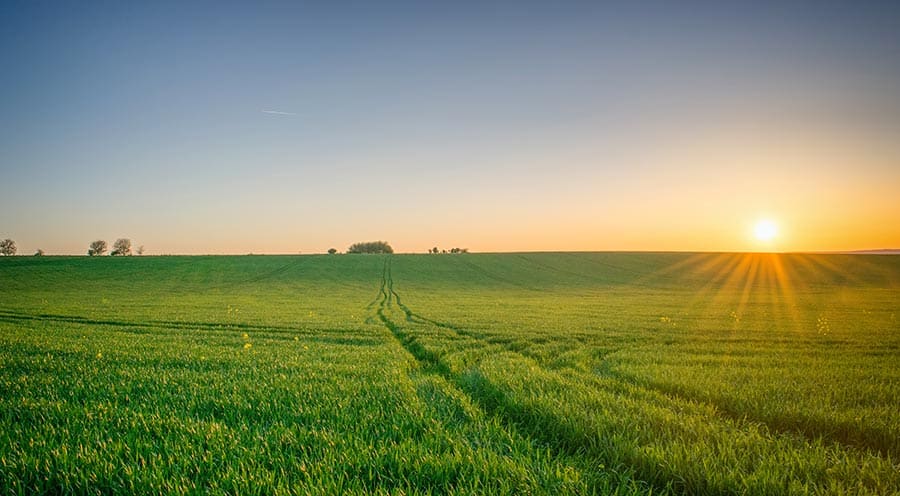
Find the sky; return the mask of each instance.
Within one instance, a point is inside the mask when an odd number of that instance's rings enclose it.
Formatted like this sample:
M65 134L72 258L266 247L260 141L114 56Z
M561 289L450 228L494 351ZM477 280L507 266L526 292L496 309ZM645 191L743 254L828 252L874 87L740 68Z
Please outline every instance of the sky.
M83 254L94 239L128 238L151 254L252 253L314 253L369 240L387 240L400 252L423 252L431 247L465 247L473 251L769 251L817 251L900 248L900 2L408 2L82 2L0 1L0 238L14 238L21 253ZM777 226L777 235L767 242L754 237L755 226L764 219Z

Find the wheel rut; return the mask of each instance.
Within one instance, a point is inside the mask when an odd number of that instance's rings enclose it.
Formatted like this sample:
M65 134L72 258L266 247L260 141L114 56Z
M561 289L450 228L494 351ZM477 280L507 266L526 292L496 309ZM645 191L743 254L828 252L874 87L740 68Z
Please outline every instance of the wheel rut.
M485 342L483 338L462 328L434 320L417 313L403 303L400 294L395 290L391 269L392 260L389 256L385 258L379 290L371 307L377 305L375 312L376 317L398 342L419 364L423 372L439 376L452 388L460 393L487 417L495 418L512 437L522 436L532 445L538 447L582 473L589 474L588 480L597 480L597 484L589 483L591 494L604 493L609 489L610 480L600 480L608 475L624 487L640 487L640 492L666 493L670 488L622 475L629 472L626 467L616 467L626 472L613 471L611 475L596 470L597 460L585 454L583 447L574 445L561 440L551 432L545 431L534 425L553 425L559 421L548 413L514 403L501 388L497 387L478 371L462 373L455 373L440 355L429 349L418 340L414 332L409 332L400 324L392 320L388 313L395 305L404 314L407 322L416 325L431 325L490 346L499 345ZM532 426L528 419L540 421ZM523 357L528 358L519 352L510 350Z
M380 321L421 365L425 371L439 375L464 395L483 412L496 418L504 425L552 453L573 461L573 466L586 471L594 471L598 462L620 464L623 460L617 456L613 457L618 460L606 460L602 450L593 454L591 440L579 436L570 437L563 428L558 434L553 427L565 424L564 419L535 405L523 404L510 396L507 391L495 384L476 367L462 371L452 368L442 355L422 343L417 337L420 333L413 328L417 325L432 326L448 331L461 338L467 338L497 349L501 348L532 362L550 374L561 373L567 378L569 373L541 365L536 358L504 343L488 341L485 336L448 323L432 319L417 312L407 305L395 287L391 267L391 258L384 260L381 285L376 300L378 307L375 313ZM606 377L641 391L661 394L679 402L708 404L715 407L715 416L742 426L747 422L772 428L767 422L722 410L721 406L689 396L685 396L683 391L664 390L617 373L609 373ZM642 463L631 467L638 470L634 475L646 489L655 493L680 492L680 474L655 469L645 473L640 467ZM810 433L798 432L794 429L772 429L778 436L786 433L808 437ZM406 324L392 320L390 313L393 309L404 314ZM624 386L620 394L631 397ZM850 443L839 441L835 444L846 446ZM627 469L634 460L621 467ZM640 398L645 394L634 391Z
M854 433L834 435L833 432L842 432L839 426L829 426L817 430L799 421L793 424L782 425L771 420L737 410L727 403L701 397L677 388L667 387L641 380L616 370L604 370L603 376L644 391L658 393L679 401L702 404L713 407L717 417L739 423L750 423L764 425L773 432L778 434L799 435L811 441L818 440L830 433L834 437L827 440L845 448L860 450L873 449L881 455L894 455L897 453L877 447L873 448L864 440L866 436L877 437L878 433ZM391 305L394 301L406 317L406 321L415 324L432 325L449 331L459 336L469 338L483 343L487 346L496 346L529 360L540 361L536 356L503 342L488 341L483 335L467 330L460 326L435 320L416 312L402 302L400 295L394 288L393 280L388 262L381 290ZM449 376L451 372L448 367L440 362L439 358L416 342L414 337L404 334L412 347L430 364L442 370L448 380L457 380ZM552 367L548 368L538 362L540 367L550 370L562 370ZM489 387L493 385L484 384Z
M384 263L379 293L376 297L377 304L376 315L381 323L386 327L406 350L411 355L420 363L426 371L439 373L452 384L449 368L439 358L436 354L428 350L411 334L407 333L387 316L386 312L396 300L398 306L406 313L407 311L400 303L399 297L393 289L393 281L390 270L391 266L391 257L386 257Z

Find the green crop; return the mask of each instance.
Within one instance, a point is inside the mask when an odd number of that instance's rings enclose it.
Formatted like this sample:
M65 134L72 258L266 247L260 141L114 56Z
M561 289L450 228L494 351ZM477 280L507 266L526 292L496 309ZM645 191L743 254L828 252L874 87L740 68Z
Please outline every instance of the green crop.
M900 256L595 253L517 254L182 257L13 257L0 259L0 489L9 494L106 492L260 494L899 494L900 483Z

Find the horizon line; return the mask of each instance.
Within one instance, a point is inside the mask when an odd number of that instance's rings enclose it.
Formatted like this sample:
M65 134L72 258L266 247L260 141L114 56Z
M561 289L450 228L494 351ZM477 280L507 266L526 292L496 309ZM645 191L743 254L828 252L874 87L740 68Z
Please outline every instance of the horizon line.
M807 254L830 255L900 255L900 248L881 248L879 249L833 250L794 250L790 251L732 250L520 250L498 251L469 251L465 253L433 253L418 251L405 251L389 253L393 255L456 255L489 254L499 255L506 254L533 254L578 253L586 254L595 253L622 254L771 254L786 255ZM268 252L256 253L252 252L244 253L180 253L134 254L119 256L108 254L92 256L85 253L71 254L64 253L54 254L44 253L38 257L74 257L97 258L144 257L202 257L269 256L305 256L330 255L326 250L322 252ZM34 254L23 253L7 256L0 256L0 259L22 257L36 257ZM386 255L383 253L377 254L358 253L349 255ZM339 252L334 255L348 255L344 252Z

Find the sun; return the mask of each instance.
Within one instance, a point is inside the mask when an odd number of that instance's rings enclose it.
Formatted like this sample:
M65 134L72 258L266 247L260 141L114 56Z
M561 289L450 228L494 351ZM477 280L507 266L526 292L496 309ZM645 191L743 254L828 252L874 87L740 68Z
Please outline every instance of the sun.
M777 225L771 220L764 219L757 222L754 229L754 233L757 240L765 242L772 241L777 236L778 232Z

